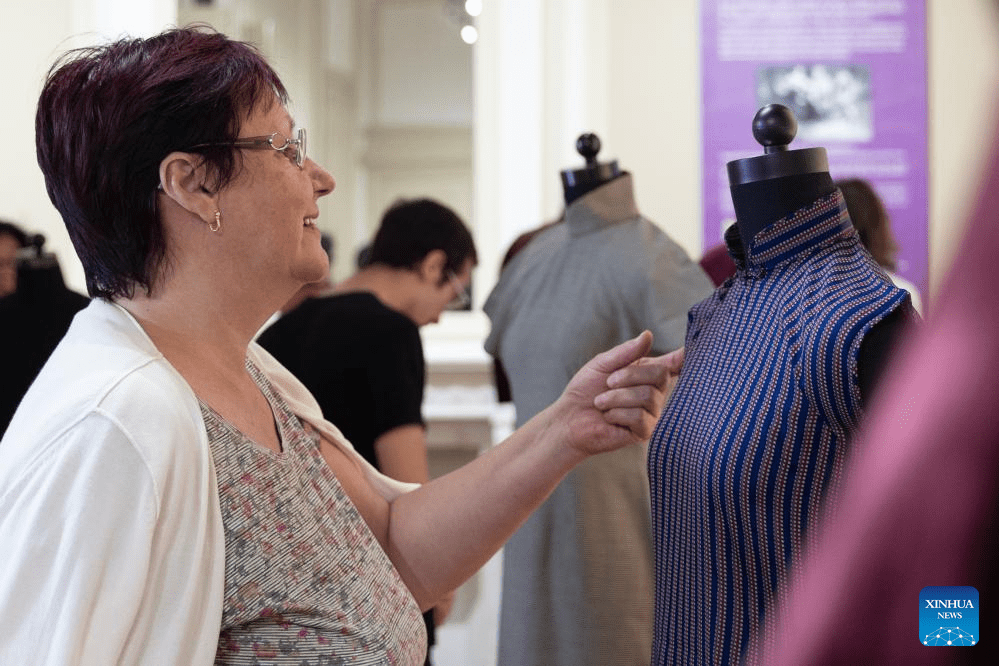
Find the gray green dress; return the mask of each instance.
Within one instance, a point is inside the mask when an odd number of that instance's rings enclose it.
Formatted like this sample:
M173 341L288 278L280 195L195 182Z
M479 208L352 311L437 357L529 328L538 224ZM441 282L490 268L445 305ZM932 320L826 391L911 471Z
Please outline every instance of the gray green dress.
M657 226L640 215L635 204L631 175L625 174L574 201L567 209L564 223L552 226L534 237L508 264L484 307L493 324L485 349L501 361L509 378L518 426L556 400L574 373L594 355L649 329L655 334L654 354L682 347L690 307L713 293L712 283L700 267ZM645 446L636 446L588 460L572 472L504 547L499 645L499 666L647 665L650 661L653 618L653 556Z

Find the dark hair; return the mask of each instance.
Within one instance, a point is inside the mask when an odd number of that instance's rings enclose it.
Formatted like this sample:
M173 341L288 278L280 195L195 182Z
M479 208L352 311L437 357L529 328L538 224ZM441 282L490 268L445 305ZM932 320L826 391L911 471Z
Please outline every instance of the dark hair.
M108 299L133 296L137 285L149 293L166 257L165 241L156 206L160 162L173 150L191 150L203 155L214 188L223 188L239 173L239 153L224 145L196 148L198 144L228 142L238 137L243 119L253 110L270 105L273 95L286 104L288 94L277 75L254 46L230 39L205 25L165 31L147 39L126 38L106 45L77 49L64 54L50 69L40 97L36 117L36 150L50 199L61 214L85 270L88 293Z
M383 215L379 228L370 246L368 264L382 264L398 268L415 268L428 253L436 249L444 251L446 258L444 269L459 273L468 259L477 264L477 254L471 234L457 214L448 207L430 199L401 200L392 205Z
M332 235L327 232L321 232L321 245L327 256L331 264L332 264L335 258L335 241Z
M874 189L867 181L856 178L839 180L834 183L841 191L845 200L849 216L860 237L861 241L878 264L891 271L896 270L896 257L899 247L893 235L888 214L882 201Z
M8 235L13 237L21 248L28 246L28 238L26 233L14 223L4 220L0 220L0 236L4 235Z

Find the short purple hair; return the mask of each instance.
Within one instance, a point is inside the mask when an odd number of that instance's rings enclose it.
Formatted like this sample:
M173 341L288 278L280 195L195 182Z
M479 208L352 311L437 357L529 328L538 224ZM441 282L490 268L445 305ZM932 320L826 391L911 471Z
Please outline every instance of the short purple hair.
M254 46L230 39L205 25L165 31L147 39L126 38L106 45L73 50L63 55L49 71L39 101L35 120L37 157L50 199L61 214L84 268L89 295L102 298L133 297L137 286L149 293L166 257L165 239L156 206L160 162L172 151L189 150L203 155L215 188L225 187L239 172L239 152L225 145L192 149L199 144L229 142L239 136L242 121L256 108L265 108L275 98L287 104L287 92L279 78Z

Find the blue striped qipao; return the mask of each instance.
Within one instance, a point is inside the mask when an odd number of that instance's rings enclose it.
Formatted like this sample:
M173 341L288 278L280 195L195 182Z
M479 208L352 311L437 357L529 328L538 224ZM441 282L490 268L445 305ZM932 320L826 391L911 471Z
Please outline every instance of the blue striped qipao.
M799 558L828 491L835 488L842 471L848 442L861 414L856 362L860 344L869 328L905 301L906 292L896 288L863 248L849 218L839 191L758 232L744 257L735 229L727 241L740 270L690 312L686 341L686 359L681 378L649 444L649 467L656 560L656 602L653 664L731 664L756 646L762 623L789 585L788 566Z

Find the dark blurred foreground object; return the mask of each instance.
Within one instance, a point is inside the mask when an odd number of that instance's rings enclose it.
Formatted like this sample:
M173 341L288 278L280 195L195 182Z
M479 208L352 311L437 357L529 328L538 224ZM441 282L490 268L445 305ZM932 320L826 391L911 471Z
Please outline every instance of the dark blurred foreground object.
M3 380L0 384L0 437L6 429L18 404L37 374L66 332L74 315L89 303L88 298L67 288L55 255L43 251L45 237L39 234L29 237L27 246L19 252L17 263L17 292L0 299L0 348L6 357L3 361Z

